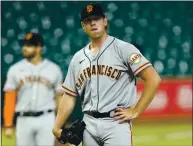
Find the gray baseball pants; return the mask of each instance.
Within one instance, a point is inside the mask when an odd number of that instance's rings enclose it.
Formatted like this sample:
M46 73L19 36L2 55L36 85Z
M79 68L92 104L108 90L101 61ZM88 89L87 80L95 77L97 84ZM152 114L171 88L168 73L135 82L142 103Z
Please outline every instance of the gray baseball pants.
M16 132L16 145L19 146L54 146L54 143L55 139L53 134L52 133L53 125L54 127L55 116L54 112L50 112L52 113L47 113L42 115L38 117L23 117L21 116L17 117Z
M86 114L85 113L83 119L86 124L86 128L83 135L83 146L132 146L132 124L130 120L128 123L119 124L118 122L120 121L117 121L111 117L107 118L99 118L97 119L93 117Z

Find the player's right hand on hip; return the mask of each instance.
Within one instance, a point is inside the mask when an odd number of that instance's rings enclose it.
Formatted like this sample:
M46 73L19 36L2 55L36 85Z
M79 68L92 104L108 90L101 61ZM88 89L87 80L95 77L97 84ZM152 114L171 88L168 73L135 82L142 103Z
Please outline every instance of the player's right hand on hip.
M14 129L12 128L5 128L5 136L9 138L13 138L14 134Z
M55 129L55 127L52 131L53 135L57 138L60 138L61 136L62 129Z

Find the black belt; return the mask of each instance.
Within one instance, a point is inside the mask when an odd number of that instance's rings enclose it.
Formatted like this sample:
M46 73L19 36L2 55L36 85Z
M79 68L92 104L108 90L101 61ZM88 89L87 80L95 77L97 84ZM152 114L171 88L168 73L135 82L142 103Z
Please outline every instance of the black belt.
M110 114L110 112L100 113L101 112L91 111L85 111L84 113L91 116L95 118L100 118L111 117Z
M46 113L49 113L55 111L53 110L46 110L48 111L43 111L33 112L29 111L31 112L16 112L16 116L22 116L33 117L37 117Z

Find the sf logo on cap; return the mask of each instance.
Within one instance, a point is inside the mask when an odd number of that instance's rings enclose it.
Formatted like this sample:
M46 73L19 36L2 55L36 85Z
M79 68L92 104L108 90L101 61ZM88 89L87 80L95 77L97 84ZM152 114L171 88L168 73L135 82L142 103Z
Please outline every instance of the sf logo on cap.
M93 6L92 5L88 5L87 8L87 12L89 13L93 11Z
M32 33L28 33L25 38L26 40L30 40L32 37Z

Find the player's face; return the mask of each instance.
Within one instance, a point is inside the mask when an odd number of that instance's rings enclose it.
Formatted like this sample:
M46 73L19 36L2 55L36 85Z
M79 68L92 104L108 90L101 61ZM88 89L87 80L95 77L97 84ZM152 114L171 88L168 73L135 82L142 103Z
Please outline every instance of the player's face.
M106 31L105 27L107 26L107 19L100 16L93 16L88 18L84 20L83 19L82 26L84 30L88 35L90 38L97 39L101 37Z
M37 52L37 47L36 46L32 46L24 45L22 49L22 53L24 58L30 59L36 56Z

